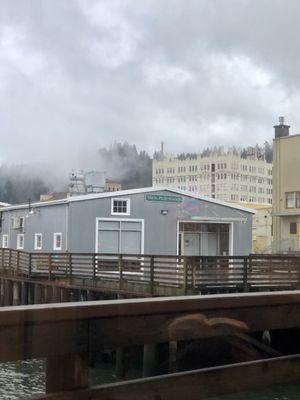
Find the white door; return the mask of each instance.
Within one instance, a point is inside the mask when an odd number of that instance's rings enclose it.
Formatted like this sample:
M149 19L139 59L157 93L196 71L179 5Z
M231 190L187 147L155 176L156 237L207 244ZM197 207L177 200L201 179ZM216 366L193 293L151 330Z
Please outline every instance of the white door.
M201 253L201 238L200 233L184 233L183 237L184 243L184 250L183 254L189 256L199 256Z
M202 248L201 255L206 256L217 256L218 254L218 234L215 232L203 232L202 235Z

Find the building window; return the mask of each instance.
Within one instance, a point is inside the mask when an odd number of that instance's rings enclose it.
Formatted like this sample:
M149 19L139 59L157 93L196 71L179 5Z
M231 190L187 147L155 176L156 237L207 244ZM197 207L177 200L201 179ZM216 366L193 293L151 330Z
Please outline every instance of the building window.
M289 192L287 193L286 194L286 208L295 208L295 192Z
M118 199L112 199L111 202L111 214L114 215L130 215L130 199L125 199L122 198Z
M138 254L143 253L144 245L144 227L144 220L125 219L109 218L107 219L98 219L95 225L99 228L96 231L96 252L105 253L110 253L114 254L118 253L129 254Z
M297 223L295 222L291 222L290 225L290 234L297 234Z
M19 220L19 222L20 228L24 228L24 217L20 217Z
M53 250L62 250L62 233L54 233L53 248Z
M24 249L24 234L18 234L17 237L17 249L20 250Z
M300 192L298 191L296 192L288 192L284 195L286 195L286 208L300 208Z
M40 233L36 233L34 236L34 249L37 250L42 250L42 234Z
M8 248L8 235L6 234L2 236L2 248Z

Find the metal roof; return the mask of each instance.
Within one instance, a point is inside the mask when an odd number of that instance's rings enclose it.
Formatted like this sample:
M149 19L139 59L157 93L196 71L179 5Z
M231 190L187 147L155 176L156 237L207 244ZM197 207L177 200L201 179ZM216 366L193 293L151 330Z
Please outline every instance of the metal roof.
M96 199L117 197L126 196L151 192L155 192L166 191L178 194L197 199L214 204L228 207L234 209L254 214L257 212L255 210L238 205L234 205L230 203L220 200L212 198L173 188L167 187L145 187L147 188L130 189L117 191L97 193L72 196L64 199L31 203L31 207L40 207L63 204L69 204L69 203ZM1 211L7 211L11 210L24 209L28 208L28 203L25 203L17 205L11 205L7 207L3 207Z

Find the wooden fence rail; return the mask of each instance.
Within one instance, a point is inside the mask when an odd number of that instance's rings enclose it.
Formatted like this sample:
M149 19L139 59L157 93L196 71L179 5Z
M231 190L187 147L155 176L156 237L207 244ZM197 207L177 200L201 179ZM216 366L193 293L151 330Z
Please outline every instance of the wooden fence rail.
M75 282L82 286L103 285L108 288L155 295L166 294L192 294L208 291L229 290L243 292L266 289L270 290L296 289L300 287L300 257L288 255L251 255L247 257L243 256L190 256L119 254L67 253L30 253L9 249L1 249L0 258L0 273L13 276L54 280L66 280L70 282Z
M277 383L293 381L299 379L300 367L300 359L299 355L269 359L256 359L250 362L179 373L106 385L96 388L88 388L88 353L96 351L125 348L129 346L149 346L176 341L226 337L234 334L234 325L228 326L225 321L236 321L235 326L242 326L247 334L267 329L272 330L295 328L300 327L300 291L290 292L239 294L147 299L139 299L10 307L0 307L0 362L12 361L36 358L47 358L46 389L48 394L37 397L41 399L121 399L168 400L181 399L188 393L188 399L200 399L241 390L258 388ZM196 315L201 317L204 323L184 330L172 330L173 323L181 318L192 317ZM205 321L220 321L209 328Z

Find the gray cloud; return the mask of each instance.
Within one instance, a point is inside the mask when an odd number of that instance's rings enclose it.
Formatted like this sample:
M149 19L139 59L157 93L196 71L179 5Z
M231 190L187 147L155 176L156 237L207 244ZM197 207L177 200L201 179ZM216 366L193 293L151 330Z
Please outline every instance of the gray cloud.
M300 127L300 78L300 30L299 26L300 4L298 0L178 0L145 0L141 1L95 0L2 0L0 11L0 107L1 135L0 160L14 164L30 162L47 164L51 162L65 170L83 165L97 168L95 152L98 147L108 145L115 140L134 142L140 147L152 152L163 139L170 151L193 151L209 145L247 145L272 139L272 125L282 113L297 131Z

